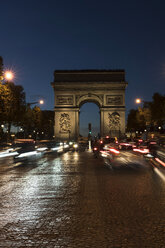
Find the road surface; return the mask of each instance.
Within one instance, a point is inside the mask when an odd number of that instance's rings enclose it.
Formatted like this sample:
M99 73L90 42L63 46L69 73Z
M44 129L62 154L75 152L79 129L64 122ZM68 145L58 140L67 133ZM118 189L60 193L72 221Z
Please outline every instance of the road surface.
M45 155L38 158L32 159L22 162L13 163L13 158L0 159L0 247L35 247L42 248L65 247L76 248L80 247L123 248L134 247L141 248L146 247L150 248L152 247L161 248L165 247L165 181L156 173L146 163L129 167L123 165L116 170L112 170L99 159L94 158L93 153L87 152L67 152L57 157L53 154Z

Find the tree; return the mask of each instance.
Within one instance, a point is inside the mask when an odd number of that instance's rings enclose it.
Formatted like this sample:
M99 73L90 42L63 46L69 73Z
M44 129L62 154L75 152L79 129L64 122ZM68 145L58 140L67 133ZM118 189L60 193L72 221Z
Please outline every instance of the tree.
M159 126L163 126L165 123L165 95L162 95L158 93L154 93L153 97L151 98L154 99L150 102L144 102L144 103L143 107L139 107L138 110L131 109L129 115L128 113L127 126L127 130L130 131L140 130L142 131L148 127L149 127L150 130L155 130L155 127Z
M25 108L25 93L23 87L19 85L14 85L14 84L10 82L6 82L2 84L0 84L0 122L7 125L8 132L9 136L10 134L11 125L18 125L21 123Z
M46 111L48 110L41 111L41 109L37 106L33 107L35 108L30 108L27 103L27 106L23 121L23 125L22 126L25 132L25 137L28 137L30 134L33 138L37 138L41 139L45 138L48 139L52 139L54 132L54 111Z
M22 119L22 123L21 124L23 128L24 132L24 136L27 137L30 135L34 136L33 135L35 130L36 134L41 128L41 109L37 106L36 106L33 108L29 107L31 106L27 104L26 107L26 109Z
M155 93L152 98L154 100L151 103L151 115L152 121L156 127L157 124L158 125L162 126L161 125L165 124L165 95L162 95L158 93Z
M131 109L128 115L127 122L127 131L134 131L138 129L139 127L137 115L138 115L138 110L132 109Z
M2 83L3 79L3 59L0 55L0 85Z
M45 111L42 111L41 128L41 130L42 128L41 133L43 132L44 133L44 137L48 139L52 139L52 138L54 134L54 111L47 110L43 110Z

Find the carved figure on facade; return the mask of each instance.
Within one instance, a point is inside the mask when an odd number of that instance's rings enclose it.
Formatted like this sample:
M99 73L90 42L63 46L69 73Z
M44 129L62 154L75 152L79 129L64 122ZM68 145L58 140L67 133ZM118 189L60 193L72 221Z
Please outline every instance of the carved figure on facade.
M117 130L115 129L119 130L120 128L120 115L116 112L112 113L113 114L109 113L108 112L109 125L108 125L110 130Z
M70 132L71 130L71 125L70 118L69 114L65 113L62 113L59 120L60 130L62 132Z

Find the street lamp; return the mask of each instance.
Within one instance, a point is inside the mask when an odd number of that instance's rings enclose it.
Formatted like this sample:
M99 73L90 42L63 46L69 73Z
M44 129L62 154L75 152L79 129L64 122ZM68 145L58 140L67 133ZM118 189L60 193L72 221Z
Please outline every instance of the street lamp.
M14 73L11 71L8 70L4 72L4 78L8 81L12 81L14 77Z
M44 100L41 99L41 100L35 102L27 103L27 106L30 106L34 104L42 104L40 105L44 104Z
M44 100L40 100L39 103L39 104L43 105L41 104L44 104Z
M135 101L136 104L141 104L142 102L143 101L139 98L136 98Z

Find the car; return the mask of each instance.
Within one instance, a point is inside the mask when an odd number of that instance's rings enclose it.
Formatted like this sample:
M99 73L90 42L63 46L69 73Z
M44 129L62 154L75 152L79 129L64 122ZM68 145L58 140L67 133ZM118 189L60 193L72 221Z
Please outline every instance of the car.
M92 146L92 148L94 155L96 158L99 157L100 150L102 150L104 146L103 140L98 140L94 142Z
M76 142L70 142L69 145L69 150L72 151L78 151L79 149L79 144Z
M120 152L118 148L117 148L115 144L113 145L110 143L111 144L107 144L102 147L104 148L100 150L99 154L102 159L103 159L104 163L111 167L111 168L114 167L114 163L117 157L120 156Z

